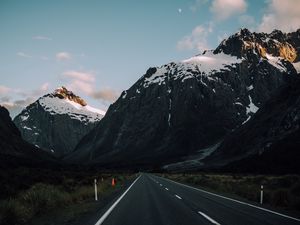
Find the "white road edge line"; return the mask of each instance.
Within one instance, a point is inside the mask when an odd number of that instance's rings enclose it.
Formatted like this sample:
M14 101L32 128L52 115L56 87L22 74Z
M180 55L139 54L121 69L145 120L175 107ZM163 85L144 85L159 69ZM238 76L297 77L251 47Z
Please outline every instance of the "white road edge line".
M95 225L101 225L108 216L116 206L126 194L135 183L141 176L141 174L128 188L115 202L102 216L97 222Z
M170 189L166 188L164 189L168 191Z
M217 225L221 225L220 224L204 213L200 211L197 212L204 217L212 223Z
M179 197L181 196L175 195L177 198L181 200L183 198Z
M172 182L189 188L202 192L215 196L225 199L235 202L245 205L255 208L271 213L284 217L290 219L297 221L300 221L300 219L283 214L277 212L264 208L247 203L237 200L220 195L213 193L197 188L180 183L169 179L160 177L161 179L165 179Z

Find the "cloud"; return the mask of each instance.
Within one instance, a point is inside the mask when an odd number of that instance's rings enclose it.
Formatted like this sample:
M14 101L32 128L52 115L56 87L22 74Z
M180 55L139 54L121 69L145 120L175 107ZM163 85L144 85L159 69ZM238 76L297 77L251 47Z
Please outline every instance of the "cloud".
M2 96L4 97L0 97L0 102L8 102L12 99L11 98L10 96Z
M8 87L0 85L0 95L5 95L9 93L9 91L10 93L12 89Z
M3 95L0 99L0 104L8 109L12 118L22 111L22 110L30 104L37 100L37 98L43 95L48 91L49 87L49 83L43 83L38 89L27 91L20 90L6 87L0 86L0 94ZM14 97L14 100L11 95L16 95L20 97Z
M194 28L191 34L187 35L177 42L177 49L180 50L190 50L197 49L198 51L202 51L208 49L209 49L209 47L207 39L209 34L212 33L213 29L213 23L209 23L208 25L200 25Z
M70 53L66 52L60 52L56 54L56 59L59 61L66 61L71 59L72 57Z
M270 32L275 29L279 29L285 32L295 31L296 30L300 28L300 7L299 0L269 0L267 8L265 13L262 18L262 20L259 26L258 27L258 31L263 32Z
M41 36L40 35L32 37L32 39L37 40L42 40L51 41L52 39L52 38L45 36Z
M43 84L42 84L39 90L42 92L45 92L49 90L49 88L50 84L47 82Z
M28 97L28 98L16 100L14 101L1 101L0 104L1 105L5 107L10 113L11 118L13 118L17 115L26 107L30 104L34 102L36 99L32 97Z
M195 12L200 8L207 3L208 3L208 0L195 0L195 2L190 6L190 10L194 12Z
M248 27L246 28L253 30L251 29L256 23L256 22L254 18L255 17L249 16L251 15L243 14L245 15L241 15L238 19L238 20L242 27Z
M113 89L108 88L104 88L104 89L99 91L93 92L93 96L92 97L96 99L99 99L111 102L115 101L118 97L119 97L120 93Z
M83 93L89 96L92 96L94 91L94 89L93 84L89 82L85 82L81 80L80 80L75 79L70 82L70 83L66 85L68 89L76 91L84 92Z
M46 56L41 56L40 58L43 60L47 61L48 60L50 59Z
M68 83L66 86L68 89L81 92L88 96L98 100L109 101L107 102L112 102L116 100L120 93L119 92L115 90L110 88L106 88L99 90L95 87L95 74L92 72L86 72L71 70L72 71L67 71L63 73L62 74L62 78L67 79L68 79Z
M245 0L213 0L210 10L214 15L214 17L218 20L224 20L229 18L235 15L241 14L246 12L247 8L247 4Z
M71 70L73 71L67 71L63 73L63 76L66 77L74 79L76 79L87 82L93 82L95 81L95 77L94 74L86 72L82 72Z
M89 96L92 96L93 94L94 87L93 87L95 80L95 75L91 72L86 72L71 70L62 73L62 77L65 78L69 79L69 84L66 85L68 89L75 90L77 90Z
M47 82L45 83L43 83L39 88L31 90L25 90L13 89L13 93L23 97L24 98L37 98L45 94L49 91L49 86L51 85Z
M18 56L26 58L32 58L32 56L23 52L20 52L16 53L17 55Z

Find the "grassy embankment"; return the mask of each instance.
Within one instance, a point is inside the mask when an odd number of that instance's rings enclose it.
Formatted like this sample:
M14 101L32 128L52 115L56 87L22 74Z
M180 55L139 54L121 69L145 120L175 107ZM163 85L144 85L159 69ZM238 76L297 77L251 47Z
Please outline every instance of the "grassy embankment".
M42 215L47 212L53 210L62 209L68 206L89 201L93 201L94 197L94 185L93 187L94 178L98 178L98 194L102 197L110 193L123 185L126 180L130 178L131 175L125 174L118 175L107 173L100 173L87 171L83 172L65 171L57 171L41 169L16 168L18 169L2 170L0 172L0 191L0 224L5 225L19 225L28 223L34 217ZM113 189L111 186L111 181L112 177L116 178L116 185Z
M294 175L274 176L270 175L230 175L208 174L159 174L162 176L170 179L176 181L198 187L217 193L225 194L240 198L246 199L250 201L259 202L260 196L260 186L264 184L264 204L270 205L273 207L279 207L291 211L300 212L300 175Z

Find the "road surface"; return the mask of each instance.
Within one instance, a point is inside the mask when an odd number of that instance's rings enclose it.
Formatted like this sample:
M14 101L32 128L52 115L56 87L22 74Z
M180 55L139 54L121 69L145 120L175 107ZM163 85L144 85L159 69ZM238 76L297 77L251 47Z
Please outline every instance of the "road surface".
M149 174L141 174L121 196L118 200L111 204L110 208L102 215L99 215L99 220L95 225L191 225L209 225L213 224L230 225L293 225L300 224L300 220L298 219L242 202L214 194L185 185L177 183L173 181Z

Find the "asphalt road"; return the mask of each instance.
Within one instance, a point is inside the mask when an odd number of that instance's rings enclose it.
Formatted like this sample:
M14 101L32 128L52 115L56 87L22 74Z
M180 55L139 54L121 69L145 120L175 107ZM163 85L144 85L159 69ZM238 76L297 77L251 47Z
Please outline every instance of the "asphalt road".
M138 177L126 191L122 194L118 200L111 204L111 206L104 214L99 216L100 217L96 225L192 225L211 224L234 225L289 225L300 224L300 220L272 211L242 202L214 194L171 181L163 178L148 174L143 174Z

